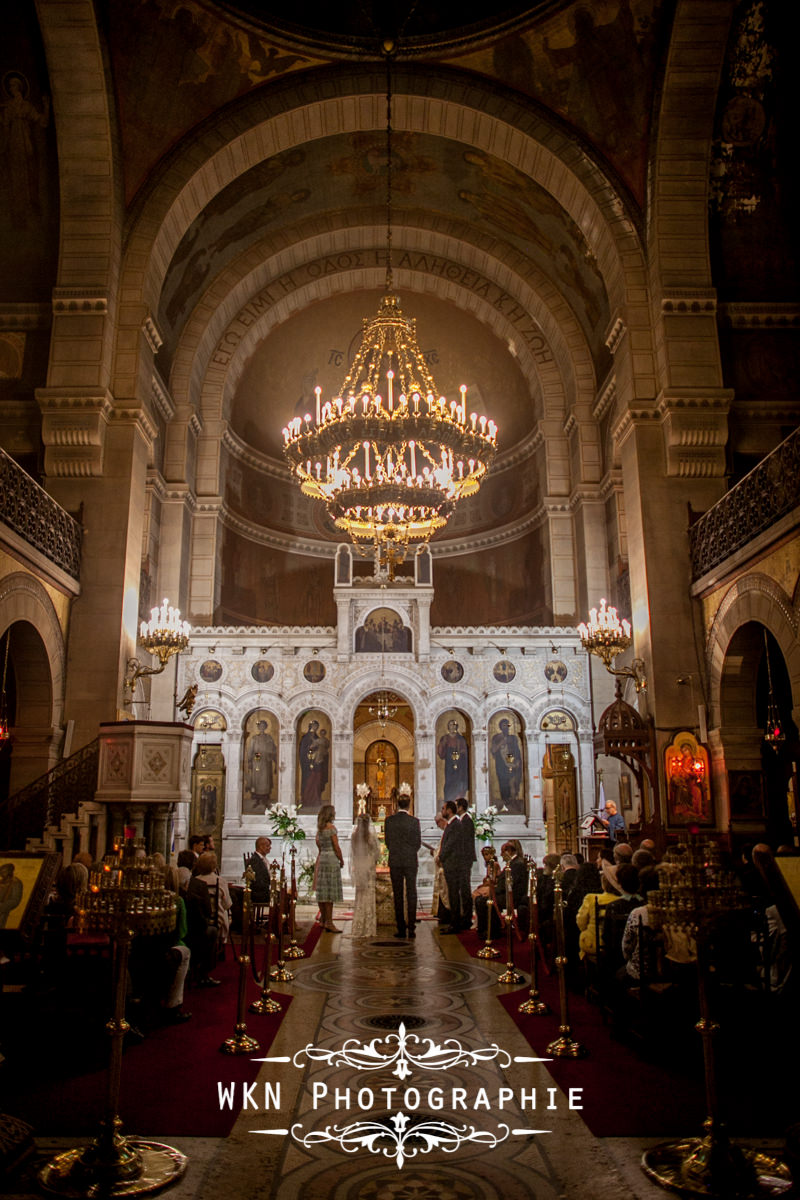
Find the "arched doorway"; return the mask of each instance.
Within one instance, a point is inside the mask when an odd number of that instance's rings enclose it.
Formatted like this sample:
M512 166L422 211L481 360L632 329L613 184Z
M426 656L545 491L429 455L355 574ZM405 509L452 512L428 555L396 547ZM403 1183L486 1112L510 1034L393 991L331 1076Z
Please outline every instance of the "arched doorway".
M6 649L6 638L9 638L6 690L11 738L2 757L3 782L7 795L12 795L50 769L54 763L58 731L53 728L53 685L50 662L44 641L35 626L25 619L13 622L0 640L3 662Z
M720 731L724 754L728 803L728 817L731 836L741 841L766 839L774 848L795 842L797 835L797 776L800 747L797 727L792 719L793 702L789 675L781 648L769 630L761 622L749 621L736 630L726 651L720 682ZM769 713L772 732L777 728L782 736L773 742L765 739Z
M379 821L381 814L388 815L395 809L397 790L405 783L412 789L412 812L415 769L414 742L415 717L410 706L400 695L385 689L365 696L357 707L354 716L353 761L354 785L367 784L371 789L370 806L372 818ZM354 795L354 816L357 810L357 800Z

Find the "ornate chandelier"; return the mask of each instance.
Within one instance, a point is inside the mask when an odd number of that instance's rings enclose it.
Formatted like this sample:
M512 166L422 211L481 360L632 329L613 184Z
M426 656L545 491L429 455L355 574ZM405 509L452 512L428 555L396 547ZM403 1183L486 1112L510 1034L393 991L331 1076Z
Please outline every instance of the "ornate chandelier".
M610 674L633 679L637 693L648 686L641 659L635 659L631 667L616 668L612 665L615 658L631 645L631 623L624 618L618 619L616 608L607 605L606 598L602 598L599 610L595 608L590 609L589 624L582 622L577 627L583 648L600 659Z
M188 622L181 619L180 610L171 606L165 597L161 606L153 607L149 621L140 623L139 643L146 652L157 657L160 665L154 668L142 666L135 657L128 661L128 672L125 683L133 693L139 678L163 673L170 658L186 649L189 643L191 628Z
M405 317L392 287L391 246L391 58L396 48L389 42L384 44L387 66L387 255L386 292L373 319L365 319L362 343L336 397L323 403L317 386L315 413L293 419L283 430L284 454L304 494L323 501L336 525L357 544L369 542L391 562L401 560L409 543L423 544L445 524L459 501L477 492L496 451L497 425L469 408L465 386L461 386L459 400L440 397L417 341L415 322Z

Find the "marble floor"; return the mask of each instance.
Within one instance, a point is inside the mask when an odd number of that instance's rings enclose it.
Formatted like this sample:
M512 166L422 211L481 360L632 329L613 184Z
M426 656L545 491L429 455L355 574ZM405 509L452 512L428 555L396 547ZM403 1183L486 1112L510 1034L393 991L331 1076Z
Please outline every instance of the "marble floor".
M530 1060L534 1053L496 1000L498 968L468 957L456 937L440 936L435 923L420 923L415 941L396 941L388 928L368 942L353 942L347 921L342 935L324 934L312 957L291 964L295 982L279 986L296 997L262 1066L247 1110L239 1091L232 1108L240 1113L225 1140L161 1137L190 1158L186 1176L167 1193L175 1200L201 1196L241 1200L559 1200L590 1200L606 1194L621 1200L663 1197L665 1193L646 1179L638 1164L645 1142L595 1138L548 1075L546 1063ZM225 1086L225 1058L218 1054L207 1064L207 1087ZM248 1029L257 1035L259 1017L248 1017ZM425 1121L427 1138L409 1133ZM159 1130L139 1130L135 1132L159 1140ZM59 1147L52 1138L39 1152ZM1 1190L18 1198L28 1193Z

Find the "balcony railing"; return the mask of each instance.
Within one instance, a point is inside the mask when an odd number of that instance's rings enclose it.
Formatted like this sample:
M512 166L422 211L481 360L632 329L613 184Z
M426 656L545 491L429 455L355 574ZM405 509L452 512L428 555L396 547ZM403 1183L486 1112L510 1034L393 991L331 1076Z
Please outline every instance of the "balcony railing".
M697 521L689 530L692 577L694 582L743 547L800 504L800 426Z
M32 546L77 581L80 577L81 526L4 451L0 448L0 520Z

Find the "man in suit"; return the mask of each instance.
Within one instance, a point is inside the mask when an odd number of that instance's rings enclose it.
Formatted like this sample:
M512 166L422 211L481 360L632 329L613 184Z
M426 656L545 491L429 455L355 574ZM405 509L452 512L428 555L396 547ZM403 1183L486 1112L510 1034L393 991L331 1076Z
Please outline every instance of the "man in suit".
M414 939L417 907L417 887L418 851L421 845L420 821L409 813L410 797L406 795L399 795L397 811L385 818L384 835L389 854L389 869L393 893L397 930L395 937Z
M461 928L470 929L472 922L472 898L471 875L473 865L477 860L474 823L469 812L469 804L465 798L461 797L456 800L458 819L460 823L461 846L459 896L459 911Z
M465 927L462 921L461 906L462 858L462 826L457 814L456 803L451 800L444 803L442 813L447 822L443 832L439 853L439 862L444 872L448 892L451 923L440 927L441 933L454 933Z
M253 870L255 877L251 884L251 898L256 903L268 903L270 896L270 876L268 860L268 855L271 849L271 840L265 836L260 836L255 843L255 852L250 857L246 865Z

